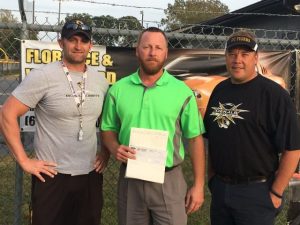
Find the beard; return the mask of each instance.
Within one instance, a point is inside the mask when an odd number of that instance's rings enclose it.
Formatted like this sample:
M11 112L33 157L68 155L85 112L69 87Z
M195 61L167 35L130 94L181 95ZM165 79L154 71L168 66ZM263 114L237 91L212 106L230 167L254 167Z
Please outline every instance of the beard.
M165 61L166 60L160 61L159 61L155 59L147 60L143 60L139 59L141 69L145 72L145 75L152 76L156 74L163 68ZM155 64L153 63L156 62Z

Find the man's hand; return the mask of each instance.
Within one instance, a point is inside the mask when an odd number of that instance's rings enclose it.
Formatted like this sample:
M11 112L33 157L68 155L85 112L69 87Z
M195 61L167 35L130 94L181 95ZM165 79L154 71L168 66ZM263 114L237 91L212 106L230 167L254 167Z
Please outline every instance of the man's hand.
M105 149L102 149L100 153L97 154L96 159L94 166L94 167L96 171L96 172L101 173L103 172L107 165L110 157L110 153Z
M300 179L300 173L294 173L293 176L293 178Z
M103 131L101 132L101 136L104 145L116 159L117 160L123 163L127 163L127 160L130 159L135 159L135 155L136 151L133 149L129 147L124 145L120 145L120 142L119 144L117 133L113 131Z
M280 207L282 203L282 199L280 198L279 198L270 192L270 197L272 201L273 205L275 208L279 208Z
M35 175L37 178L43 182L45 182L45 180L42 175L43 174L45 174L49 176L50 177L54 178L54 175L57 175L57 170L56 172L55 168L57 165L56 163L52 162L45 161L36 159L32 159L28 158L24 161L20 162L20 166L22 167L25 172Z
M186 203L185 205L186 209L186 213L189 214L190 214L198 210L202 205L204 201L204 190L198 187L192 186L188 192L187 191L186 199Z
M123 163L127 163L128 159L135 159L135 155L136 151L133 149L127 146L121 145L119 145L113 152L113 154L117 160L123 162Z

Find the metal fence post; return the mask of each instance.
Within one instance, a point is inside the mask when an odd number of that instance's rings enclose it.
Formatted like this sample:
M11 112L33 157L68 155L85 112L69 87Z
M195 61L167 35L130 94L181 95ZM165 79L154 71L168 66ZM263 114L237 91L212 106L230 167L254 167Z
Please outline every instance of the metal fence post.
M21 225L22 223L22 211L23 191L23 171L19 164L17 163L16 162L16 167L15 186L15 192L14 211L15 215L14 220L14 225ZM27 30L26 29L26 22L23 22L23 24L21 38L23 41L24 37L26 37ZM21 140L23 144L24 142L24 135L25 134L21 133ZM20 76L19 80L21 83L21 68L20 71Z
M16 163L16 167L15 186L15 191L14 210L15 215L14 220L14 225L21 225L22 223L22 210L23 184L23 171L21 167L20 167L18 163Z
M14 210L14 215L15 213L14 221L14 225L21 225L22 223L22 210L23 190L23 171L19 164L17 163L16 162L16 167L15 186L15 191ZM24 7L24 2L23 0L19 0L19 8L21 16L22 22L21 40L26 39L27 35L27 22ZM23 144L24 142L24 136L21 132L21 140ZM20 69L20 83L21 81L21 67Z

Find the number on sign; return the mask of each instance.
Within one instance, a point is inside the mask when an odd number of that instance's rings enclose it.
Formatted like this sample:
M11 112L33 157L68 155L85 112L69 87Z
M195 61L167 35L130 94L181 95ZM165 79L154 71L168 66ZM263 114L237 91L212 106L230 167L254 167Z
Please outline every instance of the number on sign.
M25 116L25 126L34 126L35 124L35 116Z

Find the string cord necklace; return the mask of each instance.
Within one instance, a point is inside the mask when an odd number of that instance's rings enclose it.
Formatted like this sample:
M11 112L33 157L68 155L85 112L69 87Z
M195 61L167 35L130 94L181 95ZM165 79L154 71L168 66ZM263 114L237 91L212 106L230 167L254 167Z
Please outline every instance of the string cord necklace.
M70 75L70 73L66 65L61 60L62 67L68 81L70 89L72 93L79 115L79 123L78 140L81 141L83 140L83 134L84 136L83 127L83 106L85 101L86 95L86 89L87 71L87 67L85 64L85 70L82 76L82 82L80 86L81 93L78 95L75 90L72 79Z

